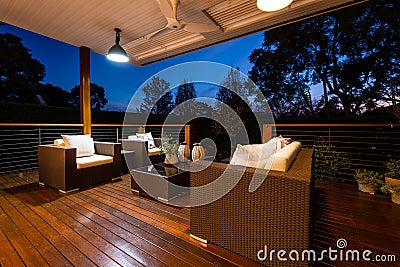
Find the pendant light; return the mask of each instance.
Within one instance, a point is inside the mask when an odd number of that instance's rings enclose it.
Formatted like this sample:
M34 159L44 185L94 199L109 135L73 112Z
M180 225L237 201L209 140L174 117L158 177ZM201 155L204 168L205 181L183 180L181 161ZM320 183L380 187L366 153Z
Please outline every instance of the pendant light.
M107 58L112 61L119 62L128 62L129 60L129 59L126 52L125 51L119 44L120 40L120 34L121 30L119 28L115 28L114 31L116 32L116 36L115 45L111 47L109 51L108 50Z
M270 12L279 10L284 8L291 4L294 1L292 0L257 0L257 7L261 10Z

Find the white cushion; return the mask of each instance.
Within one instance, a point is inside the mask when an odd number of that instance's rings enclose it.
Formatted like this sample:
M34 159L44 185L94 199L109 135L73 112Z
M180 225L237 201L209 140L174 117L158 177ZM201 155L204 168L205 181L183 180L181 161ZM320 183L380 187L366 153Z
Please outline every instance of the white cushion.
M77 151L76 156L79 157L89 156L93 155L95 151L93 137L92 139L90 135L62 135L64 142L66 147L76 147Z
M141 134L137 133L136 135L138 140L143 140L148 142L148 149L154 148L156 147L155 144L154 139L151 133L152 132L148 132L148 133Z
M86 168L111 163L113 162L113 157L111 156L102 155L94 154L94 155L86 157L84 157L76 158L77 168L78 169Z
M138 140L138 137L135 135L130 135L132 136L128 136L128 140Z
M284 147L280 150L274 154L273 159L272 165L270 169L271 170L281 171L286 172L289 168L293 162L301 148L301 143L296 141L295 141Z
M59 146L65 146L64 140L62 139L55 139L54 141L54 145Z
M272 156L276 150L276 142L273 140L264 144L248 145L242 145L238 144L233 156L229 164L257 168L265 168L268 162L272 162ZM268 164L269 167L272 164Z

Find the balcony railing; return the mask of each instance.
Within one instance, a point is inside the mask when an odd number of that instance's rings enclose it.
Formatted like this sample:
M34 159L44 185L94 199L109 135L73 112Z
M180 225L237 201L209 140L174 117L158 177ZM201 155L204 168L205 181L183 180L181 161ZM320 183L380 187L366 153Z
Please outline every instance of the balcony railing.
M61 138L61 134L81 134L83 124L0 124L0 173L20 172L27 170L38 168L38 145L45 144L52 144L55 139ZM124 135L122 130L123 124L92 124L92 137L97 141L116 142L120 139L125 138L129 135L134 135L138 130L140 125L125 126L124 131ZM181 142L185 139L185 132L179 130L183 127L179 125L170 125L166 126L160 125L146 125L146 132L152 132L153 137L161 137L161 132L162 128L170 135Z
M317 141L323 141L327 144L333 145L338 152L339 157L347 159L348 164L336 171L335 176L340 176L340 180L348 182L354 182L353 175L356 169L370 169L385 173L384 163L392 158L400 159L400 124L277 124L273 135L282 135L302 142L302 147L313 147ZM62 134L80 134L83 124L0 124L0 173L17 172L38 168L38 159L37 148L39 144L50 144ZM123 137L121 124L92 124L92 135L95 140L116 142L119 138L124 138L137 132L139 125L133 125L126 128ZM185 128L186 133L180 130L183 126L172 125L167 127L167 131L180 141L184 141L191 130ZM163 125L146 125L146 132L151 132L155 138L162 135L161 130ZM326 179L330 181L331 170L327 169L324 174ZM336 160L331 156L327 155L325 161Z

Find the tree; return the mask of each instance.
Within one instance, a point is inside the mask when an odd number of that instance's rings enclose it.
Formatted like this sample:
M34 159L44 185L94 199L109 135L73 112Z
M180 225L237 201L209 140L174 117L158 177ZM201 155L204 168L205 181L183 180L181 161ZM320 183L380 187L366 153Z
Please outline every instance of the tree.
M71 106L69 102L71 95L70 93L57 86L55 86L51 84L40 84L38 90L38 94L42 96L47 105L52 106L67 107Z
M40 83L45 77L45 68L38 60L33 59L29 49L24 46L21 38L9 33L0 34L0 100L11 100L24 103L36 103L35 97Z
M262 47L253 51L249 58L254 65L249 73L251 78L261 89L270 102L274 112L279 115L287 114L296 115L312 115L316 114L315 105L311 98L310 89L312 85L321 84L324 91L323 99L326 115L329 116L332 110L330 106L332 96L339 99L341 108L347 118L360 114L363 110L374 108L380 99L382 90L386 87L389 80L400 75L399 68L399 45L400 31L398 25L400 21L398 0L377 0L360 5L310 19L265 32Z
M166 81L158 77L154 76L149 83L144 86L142 90L145 95L145 97L142 102L139 109L140 112L149 112L152 114L164 115L168 115L172 111L174 106L173 103L173 96L170 90L170 84Z
M255 118L252 110L248 103L251 102L255 102L254 95L254 88L252 83L246 78L242 76L238 70L231 68L228 72L217 92L217 98L220 102L216 106L216 111L219 115L219 120L225 124L223 126L217 122L213 124L213 130L217 136L223 136L227 133L229 134L229 138L222 137L221 139L227 141L230 137L233 141L233 146L234 148L241 137L248 136L244 131L243 125L247 129L247 133L258 128L254 126ZM232 111L240 118L241 122L238 121L236 116L232 115Z
M193 83L187 83L185 80L179 85L175 98L176 113L182 115L183 115L189 112L193 112L192 108L195 108L190 104L194 104L192 100L191 103L183 103L188 100L195 99L197 96L197 94Z
M93 110L100 110L105 107L105 106L108 102L108 101L105 97L105 89L101 86L100 86L95 83L91 83L90 86L90 94L91 106ZM71 89L71 98L70 96L69 102L72 106L77 107L81 106L80 105L80 87L78 84Z

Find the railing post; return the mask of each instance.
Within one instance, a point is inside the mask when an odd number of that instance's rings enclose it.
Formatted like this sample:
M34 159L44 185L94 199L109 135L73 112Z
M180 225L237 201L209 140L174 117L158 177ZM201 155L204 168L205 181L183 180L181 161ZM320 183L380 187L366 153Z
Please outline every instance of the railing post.
M262 143L266 143L270 140L272 139L273 135L273 130L272 132L273 126L272 124L263 124L262 133Z
M117 125L116 130L116 141L118 144L118 138L119 130Z
M184 129L185 135L185 141L190 148L191 144L191 125L185 125Z

